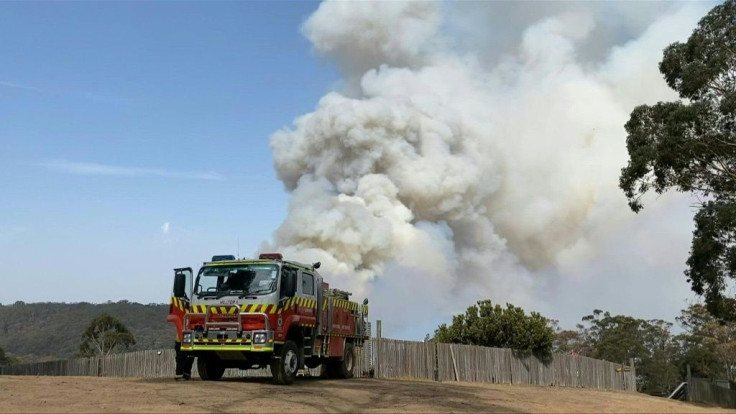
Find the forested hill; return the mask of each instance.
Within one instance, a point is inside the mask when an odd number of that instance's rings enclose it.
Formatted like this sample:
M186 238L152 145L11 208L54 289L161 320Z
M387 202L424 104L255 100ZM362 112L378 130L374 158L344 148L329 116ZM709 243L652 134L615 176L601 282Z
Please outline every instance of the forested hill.
M32 361L74 357L78 350L83 332L94 318L103 313L107 313L121 321L135 335L136 343L132 350L172 348L176 333L172 324L166 322L169 304L143 304L121 301L115 303L109 302L104 304L78 303L29 303L18 302L10 305L0 305L0 347L7 353L23 361Z

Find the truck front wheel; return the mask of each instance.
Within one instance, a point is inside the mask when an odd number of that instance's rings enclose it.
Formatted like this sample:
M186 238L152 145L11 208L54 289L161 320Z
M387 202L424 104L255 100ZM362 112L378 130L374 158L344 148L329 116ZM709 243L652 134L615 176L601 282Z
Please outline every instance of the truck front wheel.
M271 372L275 382L281 385L288 385L293 383L296 377L299 367L299 359L297 346L294 342L289 340L282 345L277 357L272 360L271 365Z
M201 357L201 356L197 358L197 367L200 378L205 381L216 381L221 379L224 373L225 368L219 360L215 357Z

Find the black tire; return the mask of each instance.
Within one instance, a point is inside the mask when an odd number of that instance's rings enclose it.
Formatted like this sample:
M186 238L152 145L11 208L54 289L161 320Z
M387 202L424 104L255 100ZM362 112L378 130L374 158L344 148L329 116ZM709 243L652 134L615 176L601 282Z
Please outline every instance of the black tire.
M214 358L198 357L197 360L197 367L200 378L205 381L217 381L221 379L224 373L225 368L219 360L215 356Z
M277 357L273 358L271 365L271 371L274 381L280 385L289 385L293 383L297 375L299 368L299 354L297 345L292 341L288 340L282 345Z
M334 367L334 371L335 377L344 379L348 379L354 376L355 363L356 359L356 354L352 343L346 343L344 353L342 360L338 361Z

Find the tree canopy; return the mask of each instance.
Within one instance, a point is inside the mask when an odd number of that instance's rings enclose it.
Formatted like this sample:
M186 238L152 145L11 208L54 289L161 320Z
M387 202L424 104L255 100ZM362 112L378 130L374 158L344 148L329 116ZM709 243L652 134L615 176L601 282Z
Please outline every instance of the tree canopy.
M736 302L725 294L728 278L736 278L736 2L728 0L714 8L701 20L686 43L675 42L666 48L659 68L669 86L678 92L681 100L676 102L660 102L655 105L642 105L635 108L625 126L627 133L628 165L621 171L620 186L627 197L632 211L639 212L642 208L642 196L651 190L660 194L670 189L697 195L701 201L694 218L695 226L686 275L694 292L704 296L709 310L720 318L736 319Z
M5 352L1 347L0 349L0 365L6 365L11 363L10 357L6 356Z
M581 323L576 326L576 330L558 330L554 343L555 352L585 356L616 362L626 363L633 358L637 374L637 383L640 391L658 395L667 395L686 378L686 367L690 366L694 376L701 378L734 380L736 376L736 322L724 322L711 315L704 304L693 304L681 311L681 315L676 319L684 331L676 336L672 332L673 324L659 319L645 320L623 315L614 315L597 309L590 315L584 316Z
M508 303L505 308L499 305L494 306L490 300L482 300L468 308L464 314L454 316L452 325L441 324L435 332L435 340L442 342L508 348L523 352L530 352L540 355L550 354L555 336L554 331L549 325L549 320L538 313L532 311L528 316L523 309Z
M702 304L695 304L681 311L681 316L676 319L686 332L680 336L684 346L684 357L692 369L693 375L701 377L727 379L732 381L736 379L736 322L721 322L708 313L707 309Z
M679 384L678 359L680 353L679 342L671 333L672 324L662 320L645 320L623 315L614 315L596 309L592 314L582 318L583 324L578 325L580 341L585 344L585 349L590 353L585 356L616 362L627 363L632 359L637 370L637 380L640 391L661 395L668 394Z
M128 328L115 318L105 312L94 319L82 335L82 341L79 351L79 355L84 357L89 356L106 355L111 353L116 350L124 350L135 344L135 338Z

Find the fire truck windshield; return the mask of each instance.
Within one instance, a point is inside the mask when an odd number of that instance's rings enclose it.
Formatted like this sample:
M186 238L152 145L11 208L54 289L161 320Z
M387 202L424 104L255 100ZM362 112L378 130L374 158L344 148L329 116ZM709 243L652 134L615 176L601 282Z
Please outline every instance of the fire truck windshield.
M204 267L200 270L195 287L195 292L199 297L212 295L216 296L235 295L259 295L271 293L276 290L279 270L278 265L262 264L247 265L217 266Z

